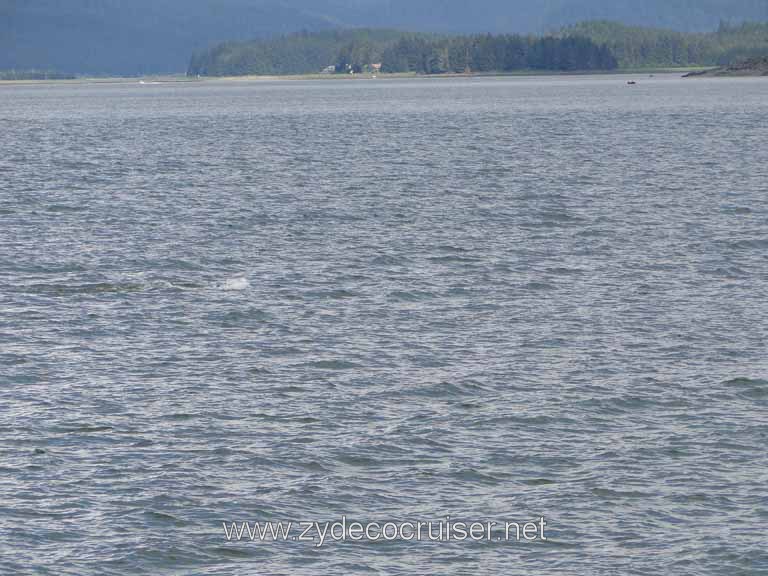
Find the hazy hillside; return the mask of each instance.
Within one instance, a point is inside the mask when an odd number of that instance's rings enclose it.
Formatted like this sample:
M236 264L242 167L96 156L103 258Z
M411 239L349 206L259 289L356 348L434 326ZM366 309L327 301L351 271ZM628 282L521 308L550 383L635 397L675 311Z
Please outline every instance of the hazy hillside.
M768 19L768 0L475 0L470 3L465 0L0 0L0 68L41 68L83 73L131 74L184 71L191 53L225 40L249 39L297 31L359 26L386 27L422 31L465 32L537 32L588 19L610 19L632 24L653 25L688 30L713 29L720 20Z
M475 0L471 2L464 0L367 0L368 10L365 17L379 21L364 23L396 27L406 27L422 30L456 32L477 31L500 32L543 32L586 20L613 20L628 24L677 29L683 31L701 31L715 29L721 20L768 20L768 0Z
M744 20L763 21L768 20L768 0L564 0L548 12L546 23L551 28L587 20L610 20L638 26L665 28L688 32L699 31L710 31L716 28L722 20L734 23Z
M0 0L5 21L0 30L0 68L46 68L85 73L133 74L183 71L191 52L226 39L248 39L261 36L291 32L303 28L318 29L340 25L331 19L277 2L254 0L65 0Z

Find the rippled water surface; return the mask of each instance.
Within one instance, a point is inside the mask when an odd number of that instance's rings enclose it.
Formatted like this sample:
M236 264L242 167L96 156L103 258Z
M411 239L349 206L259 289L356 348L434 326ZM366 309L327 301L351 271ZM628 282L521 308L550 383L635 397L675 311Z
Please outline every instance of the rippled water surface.
M620 77L385 81L21 86L0 87L0 573L9 575L450 574L676 575L768 573L768 354L768 81L650 77L631 87ZM525 520L546 516L550 540L536 543L332 543L318 549L308 543L226 543L224 520L337 520L344 514L356 520Z

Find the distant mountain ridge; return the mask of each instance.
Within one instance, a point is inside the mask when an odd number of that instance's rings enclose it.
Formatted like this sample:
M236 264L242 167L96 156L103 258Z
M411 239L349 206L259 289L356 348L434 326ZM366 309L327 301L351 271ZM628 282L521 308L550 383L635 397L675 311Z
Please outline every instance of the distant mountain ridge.
M367 26L438 32L515 32L530 33L551 31L565 25L589 19L608 19L634 25L651 25L687 31L713 29L721 21L768 20L768 0L479 0L469 3L464 0L0 0L0 69L45 69L79 73L116 74L138 74L180 72L186 68L190 54L225 40L242 40L284 34L304 29L317 31L334 28Z

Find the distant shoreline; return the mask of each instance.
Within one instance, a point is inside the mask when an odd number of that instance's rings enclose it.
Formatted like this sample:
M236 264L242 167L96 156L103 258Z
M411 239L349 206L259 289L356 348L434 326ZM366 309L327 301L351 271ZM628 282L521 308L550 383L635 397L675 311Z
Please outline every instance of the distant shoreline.
M0 86L38 85L135 84L143 83L149 85L154 83L167 84L198 84L232 82L304 81L315 80L354 81L368 80L425 79L485 78L500 77L548 77L571 76L609 76L699 73L712 70L712 67L687 67L683 68L639 68L604 71L591 70L581 71L525 70L511 72L451 73L429 75L412 73L350 74L323 74L319 73L292 75L262 75L189 77L184 75L164 75L137 77L85 77L70 79L0 80Z
M685 75L686 78L707 77L768 77L768 57L764 58L754 58L739 62L730 65L699 71L691 71Z
M538 70L525 70L505 72L481 72L459 73L423 74L412 73L384 73L378 74L362 73L353 75L339 74L270 75L266 76L255 75L235 76L204 76L199 79L203 81L250 81L281 80L337 80L342 81L380 79L442 79L471 78L514 77L549 77L572 76L613 76L645 74L682 74L707 70L712 67L687 67L683 68L653 68L602 70L568 71Z

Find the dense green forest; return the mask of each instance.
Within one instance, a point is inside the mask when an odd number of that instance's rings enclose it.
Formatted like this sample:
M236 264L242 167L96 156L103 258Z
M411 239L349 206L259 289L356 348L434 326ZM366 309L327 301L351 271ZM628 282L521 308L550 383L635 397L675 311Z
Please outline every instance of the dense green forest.
M491 35L451 36L407 33L384 30L353 30L316 33L302 33L269 40L221 44L209 51L193 56L188 74L206 76L292 74L316 73L324 69L329 72L346 73L377 69L381 63L381 71L390 73L413 72L421 74L436 74L467 71L476 72L531 70L573 71L578 70L609 70L617 68L617 62L609 50L586 38L572 36L539 38L519 35Z
M537 38L517 35L485 35L429 38L411 35L402 37L395 43L385 49L381 55L382 72L414 72L426 74L435 74L455 72L505 72L523 70L575 71L580 70L611 70L617 67L617 61L607 48L598 45L587 38L571 37L558 38L552 37ZM338 68L351 65L356 72L363 60L354 58L349 62L343 50Z
M723 65L753 57L768 56L768 23L745 23L737 25L721 24L717 31L706 33L685 33L669 30L625 26L616 22L599 21L579 24L563 29L564 36L589 38L598 44L607 46L617 59L621 68L709 65Z
M768 23L721 24L717 31L706 33L686 33L668 30L626 26L615 22L597 21L568 26L552 36L492 35L488 34L456 36L406 33L389 30L359 29L313 33L305 32L266 40L224 43L192 57L188 74L205 76L303 74L324 71L340 73L371 71L374 64L381 64L381 72L413 72L421 74L437 74L455 72L505 72L521 70L583 71L628 68L724 65L755 56L768 56Z
M304 32L262 41L242 42L231 42L220 44L210 50L193 56L189 68L189 75L222 76L256 74L260 75L317 73L340 60L342 52L349 53L354 51L361 55L365 50L369 58L368 65L381 55L382 48L396 41L401 33L385 30L349 30L312 33Z

